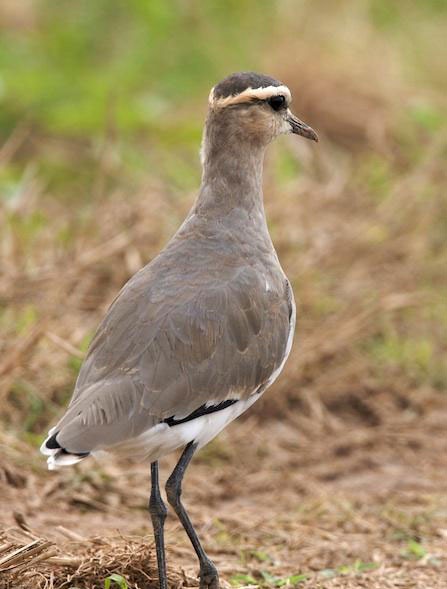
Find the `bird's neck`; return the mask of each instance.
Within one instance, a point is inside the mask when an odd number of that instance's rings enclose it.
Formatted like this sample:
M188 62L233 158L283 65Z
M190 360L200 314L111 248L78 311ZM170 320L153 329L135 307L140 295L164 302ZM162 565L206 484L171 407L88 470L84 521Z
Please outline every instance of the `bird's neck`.
M260 214L264 217L262 182L264 151L264 147L251 145L243 141L239 141L237 137L216 137L211 134L205 134L202 150L203 171L201 188L195 206L195 212L211 215L213 214L224 215L236 208L243 208L250 214Z

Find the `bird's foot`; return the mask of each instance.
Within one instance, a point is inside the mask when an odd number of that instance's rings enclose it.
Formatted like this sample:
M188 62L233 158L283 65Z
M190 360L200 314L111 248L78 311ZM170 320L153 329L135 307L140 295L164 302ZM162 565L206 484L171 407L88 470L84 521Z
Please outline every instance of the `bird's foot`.
M201 564L199 575L200 581L199 589L219 589L219 579L218 572L214 564L209 560L207 560Z

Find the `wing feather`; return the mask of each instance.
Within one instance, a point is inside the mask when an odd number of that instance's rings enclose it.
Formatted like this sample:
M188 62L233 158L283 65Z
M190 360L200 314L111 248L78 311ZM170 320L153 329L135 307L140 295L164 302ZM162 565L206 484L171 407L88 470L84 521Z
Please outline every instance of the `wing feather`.
M194 251L185 256L185 245L181 244L185 263L178 265L178 252L165 250L164 254L139 272L127 283L113 303L96 334L80 372L68 411L56 427L64 430L58 439L73 451L91 450L94 446L92 430L97 429L96 441L106 446L127 438L142 428L173 416L183 418L211 400L216 404L231 398L246 398L266 382L283 361L290 327L287 281L272 257L271 268L257 267L252 262L223 257L221 266L205 272L188 262ZM265 271L269 271L269 289L265 288Z

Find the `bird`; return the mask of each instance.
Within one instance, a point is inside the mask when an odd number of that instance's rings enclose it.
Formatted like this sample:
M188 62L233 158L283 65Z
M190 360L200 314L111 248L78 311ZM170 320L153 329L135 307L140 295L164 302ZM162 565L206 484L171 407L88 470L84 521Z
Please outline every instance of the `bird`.
M267 75L250 72L238 72L228 76L211 89L201 147L202 180L196 199L187 217L163 250L125 284L111 305L93 337L77 378L71 400L65 413L50 431L41 448L50 470L74 464L105 452L150 464L151 481L148 508L154 532L160 589L167 589L164 526L167 510L160 491L159 460L168 454L181 449L181 455L165 486L167 500L182 524L198 557L200 589L219 589L219 575L215 565L204 550L181 499L183 476L196 451L213 439L222 429L256 402L279 375L290 353L295 329L296 311L292 287L281 266L268 230L263 201L263 159L267 146L279 135L292 133L318 142L317 133L290 111L291 92L285 84Z

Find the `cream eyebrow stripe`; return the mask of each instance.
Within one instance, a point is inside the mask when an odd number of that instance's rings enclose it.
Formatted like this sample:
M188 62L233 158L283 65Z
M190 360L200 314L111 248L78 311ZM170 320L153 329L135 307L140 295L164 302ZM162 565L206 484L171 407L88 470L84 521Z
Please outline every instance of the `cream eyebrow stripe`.
M209 97L209 105L214 108L220 108L251 101L255 99L261 100L265 100L273 96L280 95L284 95L289 103L291 100L291 94L289 88L284 85L279 86L272 86L256 88L248 88L240 93L235 95L219 98L214 98L214 88L212 88Z

